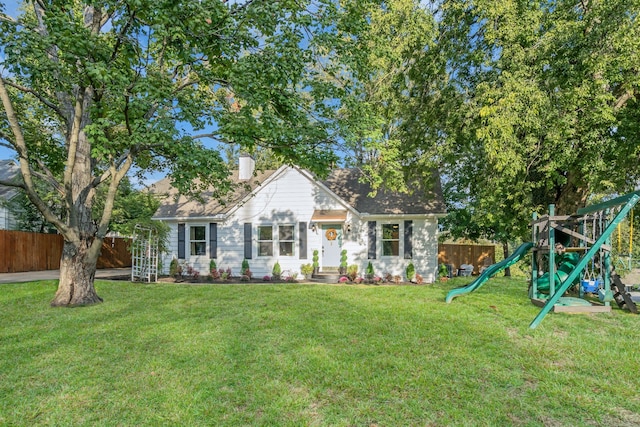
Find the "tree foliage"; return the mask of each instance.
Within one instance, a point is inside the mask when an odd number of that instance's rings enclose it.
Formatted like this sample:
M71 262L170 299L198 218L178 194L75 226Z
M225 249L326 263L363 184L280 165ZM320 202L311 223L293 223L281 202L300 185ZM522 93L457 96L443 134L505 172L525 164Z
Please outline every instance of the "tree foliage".
M73 305L100 301L93 288L93 275L101 240L109 229L119 185L129 172L167 171L181 193L194 195L214 183L221 198L229 188L228 167L217 148L212 149L201 140L238 144L247 151L266 146L280 162L292 162L321 174L338 159L331 148L337 139L334 106L340 103L341 90L328 80L319 77L319 68L334 74L343 68L338 61L325 60L342 43L330 34L335 16L344 12L334 1L253 0L241 1L206 0L181 2L140 0L132 1L106 0L98 2L52 0L23 2L23 13L16 19L0 13L0 95L5 113L0 119L0 145L15 151L24 178L20 185L29 199L65 238L60 285L53 305ZM58 194L67 215L61 218L43 199L52 191ZM96 194L104 186L104 203L97 211Z
M531 2L519 0L466 0L462 1L413 2L413 6L432 13L434 26L430 38L403 58L406 65L397 79L403 82L401 89L390 93L384 105L398 105L394 112L398 144L386 145L377 157L397 168L429 175L429 166L438 167L442 174L450 213L449 224L454 234L471 238L488 237L504 241L527 237L532 211L545 212L548 204L556 204L556 213L567 214L586 204L593 193L616 194L632 190L639 182L640 139L638 122L640 95L640 44L639 5L637 1L611 0ZM393 31L378 24L388 39ZM384 52L390 44L376 46L377 52ZM384 169L373 168L380 178L384 176Z

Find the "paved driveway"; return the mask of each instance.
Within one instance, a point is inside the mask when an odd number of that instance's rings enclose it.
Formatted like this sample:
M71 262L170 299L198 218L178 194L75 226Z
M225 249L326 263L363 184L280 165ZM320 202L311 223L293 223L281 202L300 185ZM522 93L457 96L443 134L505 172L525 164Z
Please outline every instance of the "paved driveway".
M43 280L59 280L59 270L46 270L44 271L23 272L15 273L0 273L0 284L25 282ZM96 278L106 279L110 278L126 276L131 276L131 268L116 268L114 269L101 269L96 271Z

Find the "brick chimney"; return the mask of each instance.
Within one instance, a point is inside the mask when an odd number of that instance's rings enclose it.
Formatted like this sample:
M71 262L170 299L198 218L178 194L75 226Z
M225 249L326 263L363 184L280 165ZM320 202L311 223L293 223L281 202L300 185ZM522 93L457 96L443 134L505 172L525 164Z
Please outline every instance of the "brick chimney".
M239 157L239 180L243 181L250 180L253 176L255 168L255 161L251 155L245 153L241 153Z

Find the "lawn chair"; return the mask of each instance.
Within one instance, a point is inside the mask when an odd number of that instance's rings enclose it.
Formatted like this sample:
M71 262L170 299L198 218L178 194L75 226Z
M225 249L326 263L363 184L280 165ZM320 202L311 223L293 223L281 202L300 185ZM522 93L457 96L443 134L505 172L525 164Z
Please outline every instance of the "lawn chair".
M469 264L462 264L458 269L458 276L471 276L473 272L474 268L474 266Z

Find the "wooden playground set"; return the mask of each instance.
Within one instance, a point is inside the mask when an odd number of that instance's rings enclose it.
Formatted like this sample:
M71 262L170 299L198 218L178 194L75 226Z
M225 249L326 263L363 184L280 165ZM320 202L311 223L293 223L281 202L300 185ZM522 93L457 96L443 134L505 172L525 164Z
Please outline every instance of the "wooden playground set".
M559 312L611 312L611 302L615 302L621 308L637 314L636 305L613 265L611 237L625 217L633 214L633 208L640 199L640 190L611 200L582 208L572 215L560 216L554 214L554 205L549 205L549 214L538 217L534 214L532 224L532 241L523 244L508 258L487 268L476 279L466 286L451 290L445 298L448 304L456 297L477 290L492 276L517 262L530 252L532 253L529 297L534 304L542 308L529 327L536 328L550 311ZM630 243L633 231L631 219L630 224Z

